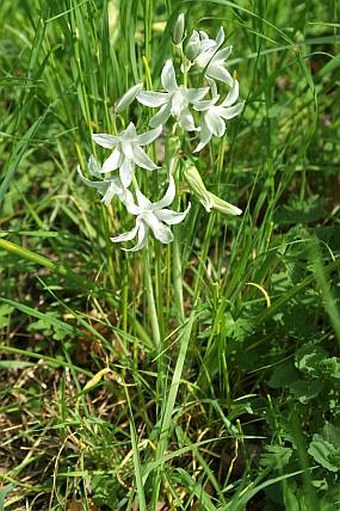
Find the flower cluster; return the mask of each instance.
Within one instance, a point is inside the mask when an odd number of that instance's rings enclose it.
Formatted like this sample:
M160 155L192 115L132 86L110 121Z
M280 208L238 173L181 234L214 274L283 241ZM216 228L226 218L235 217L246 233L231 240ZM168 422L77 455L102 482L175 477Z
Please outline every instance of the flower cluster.
M135 101L148 108L158 109L151 117L149 123L150 129L139 134L134 123L130 122L126 128L114 135L102 133L93 135L93 139L99 146L112 151L102 165L98 164L94 157L90 156L88 163L88 172L94 179L87 179L78 166L79 176L83 183L97 190L102 196L102 201L107 207L115 197L123 204L128 212L136 217L135 226L128 232L110 238L113 243L130 241L137 237L137 245L125 250L136 251L142 249L146 244L149 231L163 244L169 244L174 238L169 226L183 222L190 209L190 202L182 213L167 209L173 202L176 195L176 186L173 167L168 174L168 188L162 199L153 203L141 192L138 182L136 168L155 171L160 168L150 157L144 148L158 139L169 123L172 122L172 134L191 132L197 139L193 152L198 153L215 137L220 138L225 134L227 127L226 122L240 114L245 104L239 100L239 83L227 69L226 62L232 50L231 46L223 47L225 36L223 28L219 30L215 39L211 39L204 31L193 31L185 45L184 15L180 14L173 31L173 43L181 48L181 61L176 72L175 61L170 59L165 62L161 74L162 91L143 90L143 84L139 83L130 88L117 102L114 109L116 115L124 111ZM242 213L240 209L217 197L206 189L197 170L190 163L183 174L192 191L196 194L208 212L213 208L228 214L237 215ZM197 80L197 76L201 77L201 87L189 87L192 77ZM220 90L228 90L222 97Z

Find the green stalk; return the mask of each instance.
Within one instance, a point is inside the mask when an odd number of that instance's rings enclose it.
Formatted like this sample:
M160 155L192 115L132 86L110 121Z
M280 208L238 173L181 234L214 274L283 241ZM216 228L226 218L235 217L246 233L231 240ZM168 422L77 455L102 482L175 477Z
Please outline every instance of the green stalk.
M153 339L154 344L156 348L160 348L161 344L161 331L160 324L158 316L152 279L149 244L147 243L143 250L143 259L144 277L148 308L149 310L151 324ZM133 177L133 184L135 191L139 188L135 177Z
M204 276L205 271L206 267L206 263L212 234L212 230L215 220L215 213L216 212L212 211L209 216L207 225L203 244L197 273L195 279L194 294L193 303L197 304L203 288Z
M152 22L153 4L153 0L144 0L143 11L144 9L144 24L145 46L145 55L148 63L150 63L151 57L151 50L152 28Z
M174 235L172 259L173 273L173 278L175 301L176 306L179 318L182 323L185 319L183 295L183 281L181 255L180 247L178 239L178 230L175 226L174 231ZM173 146L175 147L170 146L171 154L176 154L170 159L169 166L169 170L175 180L177 188L180 180L178 161L178 148L180 145L179 139L175 137ZM175 203L177 209L181 200L177 197Z
M171 384L167 394L166 402L162 412L159 437L155 458L156 471L153 476L153 492L150 505L150 511L154 511L158 505L161 486L161 474L163 466L162 461L173 431L173 417L176 400L183 373L184 365L191 336L192 329L198 315L196 312L193 312L179 335L178 341L180 346L179 352L174 371Z
M160 331L161 338L165 337L164 308L164 291L162 275L162 270L164 263L162 256L161 248L159 242L154 247L155 251L154 255L155 259L155 296L158 322Z
M160 348L161 344L161 336L154 294L151 271L149 246L147 245L143 251L144 275L146 292L152 330L154 344L156 348Z
M180 249L178 241L178 236L176 236L177 229L174 229L175 233L173 244L173 278L174 284L175 300L180 321L184 323L185 317L184 309L183 292L183 282L181 256Z

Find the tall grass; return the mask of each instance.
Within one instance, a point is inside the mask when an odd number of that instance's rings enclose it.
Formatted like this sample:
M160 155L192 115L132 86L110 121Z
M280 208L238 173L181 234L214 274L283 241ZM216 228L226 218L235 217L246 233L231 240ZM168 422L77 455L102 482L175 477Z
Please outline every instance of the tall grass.
M0 429L0 510L192 509L238 511L246 509L331 510L339 508L339 404L338 400L340 324L339 307L339 179L338 8L336 2L201 1L62 0L3 0L0 9L0 159L1 163L0 272ZM102 160L105 154L91 143L92 132L114 133L132 120L141 128L149 119L132 106L116 120L111 111L116 100L132 85L142 80L148 88L159 83L160 69L171 53L171 29L179 12L185 12L188 29L206 30L214 37L221 24L234 48L229 67L236 70L247 105L241 117L229 123L227 136L215 141L194 161L210 190L245 210L242 218L228 218L214 211L208 215L193 196L189 220L176 229L176 244L164 247L152 242L145 253L127 254L107 239L132 227L121 206L106 208L77 178L76 165L84 167L91 152ZM156 177L144 183L154 197L158 190Z

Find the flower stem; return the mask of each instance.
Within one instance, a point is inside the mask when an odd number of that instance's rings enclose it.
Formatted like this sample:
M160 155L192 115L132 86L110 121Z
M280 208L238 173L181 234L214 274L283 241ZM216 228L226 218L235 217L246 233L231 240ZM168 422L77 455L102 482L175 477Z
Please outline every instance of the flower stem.
M160 329L157 312L155 301L152 279L151 271L149 246L147 245L143 251L144 267L144 271L145 285L150 318L153 337L153 340L156 348L160 348L161 344L161 338Z
M180 321L184 323L185 317L183 296L182 265L180 248L178 236L177 228L174 228L173 255L172 261L173 269L173 277L174 287L175 301L178 314ZM177 155L170 160L170 173L174 176L177 186L180 181L180 177L179 173L180 171L178 163L179 163L177 153L178 155L178 149L173 153ZM179 139L174 138L175 147L180 145ZM179 196L176 201L178 207L180 201Z
M180 321L184 322L185 318L184 307L183 294L182 269L180 249L178 241L178 237L175 232L173 244L173 276L174 284L175 300Z

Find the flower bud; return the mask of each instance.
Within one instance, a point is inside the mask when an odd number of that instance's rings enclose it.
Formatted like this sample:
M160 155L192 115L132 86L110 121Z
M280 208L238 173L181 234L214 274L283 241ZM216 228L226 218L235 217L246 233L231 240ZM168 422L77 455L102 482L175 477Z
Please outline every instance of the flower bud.
M183 40L185 35L185 18L184 13L180 13L174 25L172 33L172 40L175 45L176 45L180 44Z
M189 185L192 190L198 197L200 201L205 208L208 213L211 209L215 209L223 213L236 216L242 214L242 210L235 206L225 201L207 190L199 173L195 166L191 164L186 166L184 172L184 176Z
M135 99L137 95L142 89L143 86L142 83L139 83L127 90L125 94L117 101L113 110L117 113L119 113L126 109Z
M199 54L200 52L201 46L201 42L200 37L198 32L194 30L186 46L185 51L186 55L189 60L189 61L193 62Z

